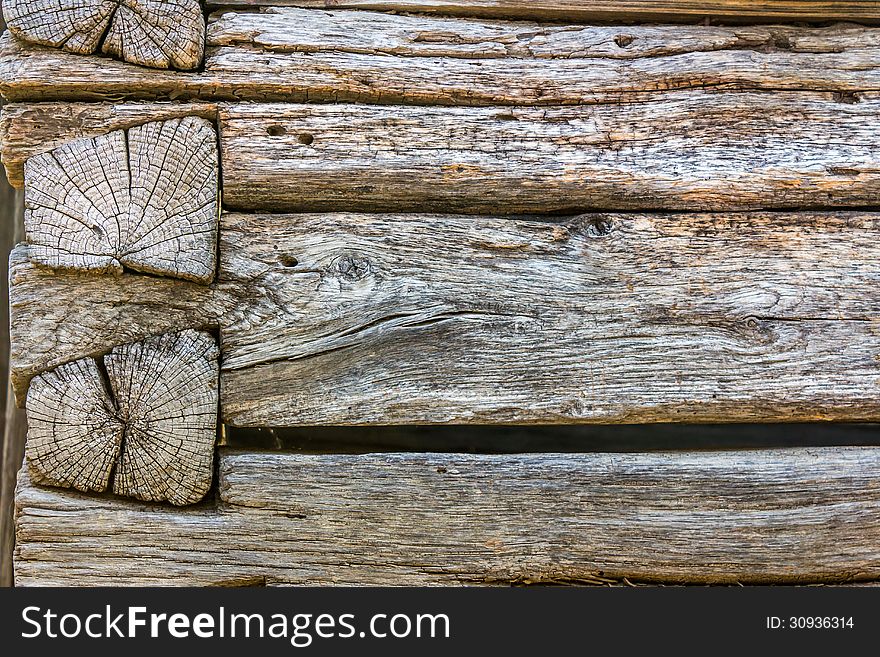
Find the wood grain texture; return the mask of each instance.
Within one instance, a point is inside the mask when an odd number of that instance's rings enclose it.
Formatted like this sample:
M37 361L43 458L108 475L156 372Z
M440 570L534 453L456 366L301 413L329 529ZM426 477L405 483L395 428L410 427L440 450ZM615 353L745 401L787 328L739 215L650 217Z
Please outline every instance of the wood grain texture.
M851 92L880 90L880 50L876 28L842 24L819 28L772 27L644 26L613 27L481 22L431 17L412 18L369 12L329 12L283 9L261 14L218 13L210 24L204 67L197 72L147 70L120 62L81 57L53 49L24 44L7 35L0 42L0 92L10 101L161 99L195 99L303 102L362 102L386 104L523 105L591 104L621 102L648 91L694 89L809 90Z
M785 0L620 0L606 1L562 0L207 0L208 7L261 7L266 5L332 9L363 9L402 12L420 12L445 15L503 18L524 18L545 20L594 21L694 21L704 19L740 22L759 21L826 21L845 20L874 22L880 19L880 3L870 0L821 1Z
M800 583L865 581L880 578L880 485L877 447L719 452L492 456L449 454L314 455L220 452L219 499L185 511L35 487L23 475L17 494L16 584L20 585L360 585L446 585L568 582L600 585L621 580L667 583Z
M444 216L322 214L318 215L226 215L221 236L221 290L236 301L221 319L223 418L229 424L256 426L351 424L510 423L868 419L880 417L880 322L878 220L875 214L824 213L693 215L588 215L550 221Z
M731 210L875 205L880 191L880 163L876 147L880 93L865 94L852 104L831 94L690 91L641 95L637 102L616 105L540 108L383 107L359 105L236 104L219 108L224 205L237 210L331 211L343 208L358 211L450 212L495 214L576 213L591 209Z
M199 0L4 0L3 11L10 31L25 40L48 46L59 47L71 53L88 54L100 52L135 64L159 68L194 69L201 63L204 48L205 22Z
M12 381L19 404L23 404L29 380L36 374L73 360L107 354L114 346L141 340L151 335L190 328L210 329L216 326L217 312L207 309L214 294L209 287L184 280L124 273L117 277L83 273L55 271L36 266L27 258L28 246L18 245L10 256L11 372Z
M880 279L879 218L873 213L818 212L723 214L596 214L554 219L513 219L465 216L327 214L274 215L226 215L221 219L220 272L213 288L129 275L113 278L90 275L47 274L27 262L20 248L12 262L13 372L19 396L36 373L70 360L110 350L124 336L138 336L182 326L218 326L222 356L221 409L224 422L239 426L441 423L691 422L873 420L880 418L880 307L876 290Z
M149 122L166 121L187 116L198 116L212 122L216 121L216 105L208 103L162 102L157 101L149 103L25 103L4 105L0 114L0 153L10 184L17 188L24 187L24 164L27 159L53 150L76 140L94 138L118 130L126 130Z
M124 267L152 274L178 277L205 283L213 280L216 264L216 240L219 209L217 137L212 123L199 117L190 116L159 122L152 122L72 142L28 159L25 164L25 230L32 260L48 267L121 274Z
M29 426L26 453L32 479L37 483L89 491L103 491L108 488L112 472L118 457L125 427L116 415L115 405L94 359L84 359L64 364L35 378L28 391L26 406Z
M26 454L30 478L38 483L86 491L104 491L111 488L114 493L148 501L167 501L180 506L200 501L210 488L213 474L213 458L217 427L217 392L218 348L209 334L189 330L147 337L144 341L115 347L101 362L88 358L67 363L37 377L31 384L27 396L28 435Z

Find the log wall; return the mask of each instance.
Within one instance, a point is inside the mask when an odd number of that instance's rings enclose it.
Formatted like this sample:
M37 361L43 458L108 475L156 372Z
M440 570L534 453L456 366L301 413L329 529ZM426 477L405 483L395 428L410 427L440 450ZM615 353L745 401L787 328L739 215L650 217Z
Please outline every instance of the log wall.
M30 420L27 459L19 484L16 577L20 584L432 584L553 582L800 583L867 581L878 577L874 448L570 455L303 455L220 450L229 430L359 426L878 421L880 417L880 161L877 156L880 61L880 2L602 2L491 0L348 2L233 0L204 13L195 0L143 0L145 12L99 3L42 7L39 0L9 0L9 32L0 37L0 151L10 182L24 191L24 241L10 255L11 387Z

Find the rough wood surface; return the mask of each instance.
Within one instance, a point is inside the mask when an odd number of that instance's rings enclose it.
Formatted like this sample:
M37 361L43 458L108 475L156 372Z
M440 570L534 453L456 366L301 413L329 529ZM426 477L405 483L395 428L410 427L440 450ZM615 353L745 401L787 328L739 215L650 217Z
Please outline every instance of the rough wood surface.
M219 108L224 204L231 209L281 211L330 211L334 210L485 213L490 214L575 213L590 209L724 210L875 205L880 194L880 159L877 154L879 93L865 94L852 104L831 94L686 91L642 95L637 102L616 105L540 108L385 107L360 105L239 104Z
M38 483L87 491L111 490L115 493L149 501L168 501L179 506L200 501L211 486L217 422L217 368L218 352L214 339L207 334L189 330L150 337L141 342L116 347L100 361L88 358L67 363L34 378L27 393L28 438L25 452L31 479Z
M161 99L265 100L463 105L539 105L608 103L632 100L645 91L696 89L808 90L854 92L880 89L880 47L877 29L843 24L819 28L774 27L640 26L566 26L529 23L500 23L428 17L412 18L370 12L282 10L261 14L218 14L210 24L204 68L191 73L151 70L104 59L89 58L22 43L6 35L0 42L0 92L10 101Z
M74 488L85 491L103 491L108 488L124 434L124 426L117 416L115 406L96 362L92 358L67 363L40 375L31 382L27 397L27 411L29 427L26 454L31 476L37 483Z
M570 582L599 584L621 580L673 583L796 583L860 581L880 578L880 455L876 447L688 453L529 455L498 456L445 454L312 455L220 452L219 500L183 511L36 487L22 476L17 497L16 583L20 585L196 585L363 584L406 585Z
M221 236L221 291L235 300L220 321L223 354L222 411L226 422L238 425L336 424L705 421L868 419L880 418L880 295L880 225L876 214L819 213L735 215L590 215L547 221L445 216L323 214L319 215L226 215Z
M724 214L597 214L540 220L461 216L325 214L309 215L226 215L221 219L220 272L214 287L128 275L112 278L83 274L47 274L27 262L22 248L12 260L13 372L19 396L33 375L58 364L107 350L125 339L183 326L218 326L222 350L221 409L225 422L242 426L334 424L877 420L880 416L880 297L876 294L880 273L880 219L873 213L819 212Z
M98 51L131 63L158 68L195 69L202 60L205 35L205 21L199 0L4 0L3 11L10 31L25 40L79 54L91 54Z
M591 21L693 21L704 19L731 21L825 21L846 20L875 22L880 19L880 2L868 0L820 1L806 0L611 0L607 1L585 0L207 0L208 7L237 7L248 8L267 5L333 9L365 9L385 11L418 12L449 15L503 18L524 18L550 20Z
M113 131L126 130L145 123L157 121L166 121L187 116L199 116L212 122L216 121L216 106L208 103L151 102L146 103L46 103L5 105L0 114L0 151L10 185L19 188L24 186L24 163L28 158L45 153L79 139L95 138Z
M71 142L25 161L25 230L32 260L49 267L122 273L123 268L205 282L212 280L215 272L218 207L218 163L216 134L211 123L199 117L187 117L145 124Z
M36 374L73 360L105 354L115 346L144 339L150 335L190 328L207 329L216 325L216 312L206 310L214 296L210 287L179 279L151 277L128 273L117 277L52 270L36 266L27 259L28 246L20 245L10 254L11 374L19 403L23 403L28 383Z

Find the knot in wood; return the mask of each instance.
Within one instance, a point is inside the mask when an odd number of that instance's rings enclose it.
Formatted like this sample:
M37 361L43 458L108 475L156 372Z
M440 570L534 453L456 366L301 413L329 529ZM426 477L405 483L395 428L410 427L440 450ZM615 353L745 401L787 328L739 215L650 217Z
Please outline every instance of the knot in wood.
M364 279L372 272L372 266L371 262L368 258L358 255L348 254L335 259L332 268L343 280L354 282Z

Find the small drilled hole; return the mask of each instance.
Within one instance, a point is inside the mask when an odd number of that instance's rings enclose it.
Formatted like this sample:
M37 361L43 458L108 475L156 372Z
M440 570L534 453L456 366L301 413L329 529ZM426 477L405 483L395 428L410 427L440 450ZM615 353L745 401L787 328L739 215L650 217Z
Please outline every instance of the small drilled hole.
M776 35L773 39L773 44L775 48L782 50L790 50L794 47L788 36L782 35Z
M285 267L295 267L299 264L298 260L294 257L290 255L284 254L278 255L278 262Z
M286 130L283 126L277 125L272 125L267 128L267 133L271 136L283 136L286 134Z
M307 133L299 134L298 140L300 144L307 145L311 145L315 139L312 135Z
M861 97L856 92L846 91L841 92L837 92L833 93L833 97L836 102L846 104L856 104L861 102Z
M587 226L587 234L594 237L602 237L610 234L613 228L612 222L608 219L603 217L599 217L590 221Z

